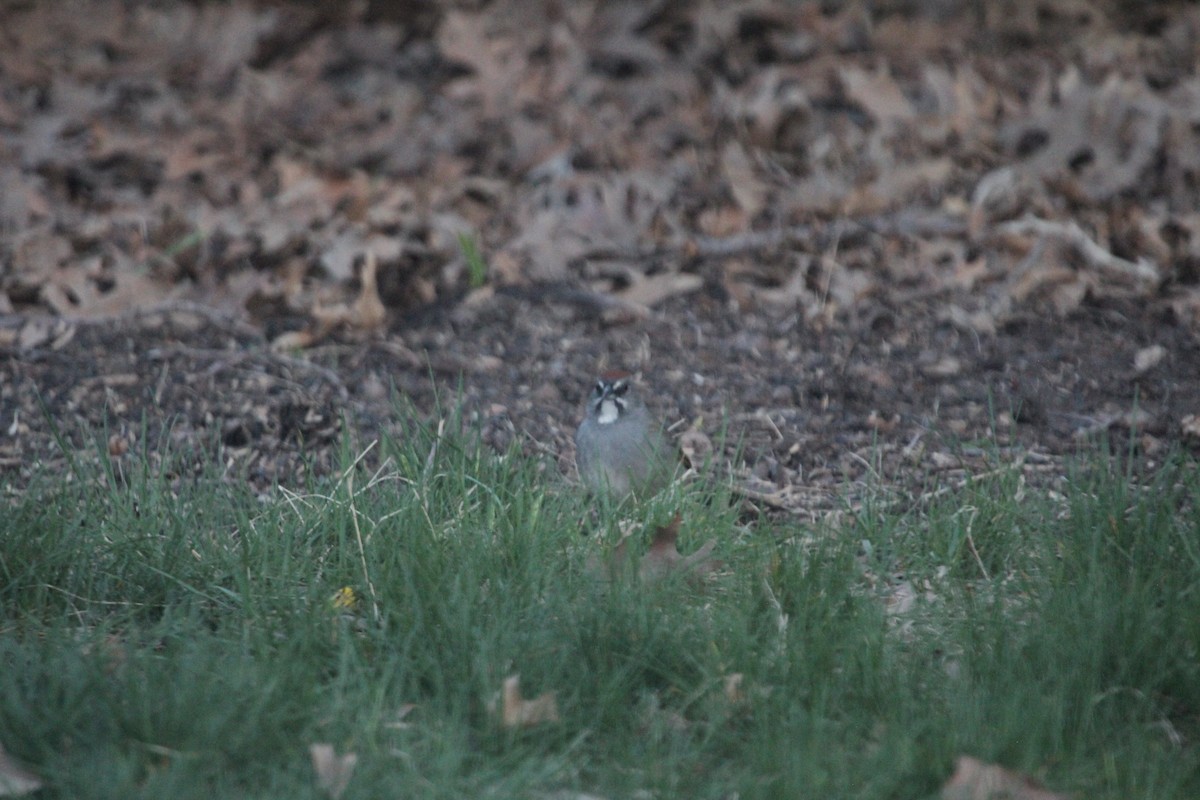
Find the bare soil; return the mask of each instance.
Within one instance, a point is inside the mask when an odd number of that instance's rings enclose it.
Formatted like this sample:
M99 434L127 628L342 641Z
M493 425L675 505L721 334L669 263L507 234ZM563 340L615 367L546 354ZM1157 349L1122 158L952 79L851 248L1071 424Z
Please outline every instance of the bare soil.
M117 462L172 452L171 468L224 466L228 477L265 489L276 481L293 486L336 465L347 428L363 446L382 432L403 436L410 413L435 426L460 401L469 425L499 450L514 443L571 479L572 435L596 365L636 362L652 405L675 434L697 422L714 438L727 427L727 458L749 496L765 508L812 514L834 507L848 484L878 478L916 494L1019 459L1026 471L1058 474L1062 458L1106 435L1154 459L1181 437L1181 422L1200 396L1200 350L1193 336L1162 310L1135 303L1086 305L1052 325L1037 315L1011 321L991 337L970 336L936 321L936 307L905 308L903 318L885 309L866 320L824 331L811 330L796 314L772 316L731 312L719 298L673 302L650 319L612 327L573 306L503 292L479 310L424 314L372 341L324 344L301 356L278 354L251 331L232 330L218 318L185 310L150 313L79 326L69 342L0 360L0 405L8 425L0 455L9 486L22 486L36 469L64 470L69 457L93 458L107 451ZM1144 374L1134 371L1135 353L1155 343L1169 354Z

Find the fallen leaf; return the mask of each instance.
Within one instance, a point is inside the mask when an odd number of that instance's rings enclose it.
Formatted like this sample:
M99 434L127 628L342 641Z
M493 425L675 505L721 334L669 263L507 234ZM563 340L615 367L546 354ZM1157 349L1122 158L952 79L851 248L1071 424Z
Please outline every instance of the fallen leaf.
M880 124L885 127L893 126L898 122L912 119L916 115L913 105L885 66L881 66L871 73L857 66L848 66L839 70L839 77L845 94L867 112Z
M357 609L360 604L359 598L352 586L343 586L334 593L330 600L331 605L334 610L341 611L353 611Z
M318 785L322 791L335 800L341 796L348 784L357 762L357 756L354 752L338 757L332 745L322 743L311 745L309 749Z
M34 792L42 788L43 783L39 777L27 769L5 752L3 746L0 746L0 797L17 796Z
M112 457L120 457L127 453L129 449L129 441L125 437L118 433L114 433L109 437L108 444L108 454Z
M1137 352L1134 359L1134 364L1135 372L1139 375L1143 374L1158 365L1167 354L1166 348L1161 345L1153 345L1142 349Z
M560 721L557 706L556 692L548 691L535 698L527 700L522 697L520 690L519 675L512 675L504 681L502 699L502 723L506 728L529 727L541 724Z
M946 355L935 362L922 367L922 372L931 377L942 378L955 376L962 372L962 366L960 360L954 356Z
M960 330L985 335L992 335L996 333L998 327L995 313L988 309L969 311L955 304L949 304L943 311L942 318L948 321Z
M271 349L277 352L284 352L304 349L315 343L320 338L310 331L304 330L286 331L271 341Z
M710 556L716 545L716 539L711 539L689 556L682 555L677 548L677 540L681 523L681 515L677 513L667 525L656 528L654 537L648 551L643 557L639 567L639 577L644 581L649 582L662 579L672 572L679 574L694 570L700 573L710 572L716 567Z
M628 288L616 294L617 298L623 302L651 308L666 300L676 296L696 292L703 284L703 279L698 275L687 273L664 273L659 275L638 279Z
M406 721L406 719L414 710L418 708L417 704L410 703L401 705L397 710L392 720L383 724L385 728L401 730L412 728L412 723Z
M1132 285L1144 291L1158 286L1162 281L1162 269L1145 258L1139 258L1135 261L1119 257L1101 245L1075 221L1059 222L1029 215L995 227L999 236L1054 241L1073 251L1090 267L1123 284Z
M326 307L318 305L313 307L311 312L316 322L313 330L307 333L313 338L303 346L307 346L323 339L336 327L344 325L350 328L369 332L380 329L386 320L386 309L380 297L377 282L377 260L373 250L367 249L360 277L360 291L354 303L348 306L341 303ZM278 338L274 346L279 349Z
M721 154L721 165L726 181L735 200L747 218L753 218L766 206L770 198L770 188L758 179L752 160L740 143L735 140L728 143Z
M359 295L352 308L349 318L352 323L365 330L373 330L381 328L386 318L386 310L379 294L377 280L377 260L373 250L368 250L360 278L361 286Z
M1045 145L1035 149L1025 158L1023 169L1044 178L1067 174L1078 183L1085 196L1094 202L1102 202L1136 186L1154 166L1156 159L1172 161L1180 157L1164 151L1163 140L1167 121L1181 113L1156 93L1146 92L1141 82L1112 73L1101 85L1090 85L1073 65L1058 80L1056 90L1044 100L1034 102L1034 117L1018 119L1001 130L1000 137L1015 152L1020 149L1020 142L1036 135L1044 137ZM1080 164L1077 160L1080 153L1088 153L1088 159Z
M709 437L701 431L694 429L690 429L682 434L679 441L680 450L686 460L689 467L693 469L699 469L713 452L713 445Z
M899 414L895 414L890 417L886 417L876 410L872 410L869 415L866 421L867 427L880 433L889 433L895 430L900 423L901 419Z
M664 707L658 692L645 695L639 715L641 722L640 727L643 733L655 731L669 731L677 733L687 732L692 727L692 723L683 715L676 710Z
M1067 794L1052 792L1030 777L993 764L989 764L969 756L959 756L955 772L943 787L941 794L943 800L1068 800L1071 796Z
M724 677L723 682L723 690L726 700L732 705L737 705L746 701L746 695L743 688L744 678L744 673L732 673Z

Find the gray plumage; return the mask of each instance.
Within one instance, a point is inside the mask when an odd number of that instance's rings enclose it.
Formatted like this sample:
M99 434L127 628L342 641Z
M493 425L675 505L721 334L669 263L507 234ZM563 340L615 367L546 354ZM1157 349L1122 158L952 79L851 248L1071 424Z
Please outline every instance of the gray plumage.
M642 401L632 392L627 374L607 373L598 380L587 402L584 418L575 435L577 462L581 480L593 492L620 501L631 495L643 498L650 496L665 486L671 474L670 448L658 424Z

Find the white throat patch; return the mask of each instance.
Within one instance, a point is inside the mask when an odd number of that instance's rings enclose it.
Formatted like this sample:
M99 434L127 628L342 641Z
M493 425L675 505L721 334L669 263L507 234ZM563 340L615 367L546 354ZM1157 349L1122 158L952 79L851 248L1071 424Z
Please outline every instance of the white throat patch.
M597 420L601 424L610 424L616 421L619 415L619 409L617 403L613 399L607 398L602 400L599 406Z

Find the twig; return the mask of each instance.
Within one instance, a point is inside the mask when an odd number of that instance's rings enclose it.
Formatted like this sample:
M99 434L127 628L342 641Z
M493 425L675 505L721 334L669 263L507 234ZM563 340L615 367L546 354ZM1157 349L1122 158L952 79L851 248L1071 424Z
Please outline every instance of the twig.
M990 582L990 575L979 554L973 538L973 526L975 521L978 516L978 508L972 506L970 509L970 515L966 527L966 542L985 580Z
M637 260L683 258L721 258L774 249L794 241L812 242L816 249L822 249L853 234L874 234L884 236L961 236L967 233L968 223L961 217L933 212L924 215L905 210L890 213L836 221L826 226L800 224L760 231L751 231L724 237L700 235L682 235L665 244L647 247L615 248L608 244L601 245L583 254L585 258L598 259Z
M969 548L985 580L990 582L990 576L983 562L975 545L972 534L968 532L966 539Z
M316 374L335 389L340 399L345 400L349 398L349 390L334 371L313 362L268 349L263 349L232 351L223 349L197 348L183 345L173 345L165 347L152 348L145 353L150 358L160 358L167 354L181 355L201 360L223 362L224 366L232 366L247 362L257 362L266 366L277 365L285 366L300 372L308 372ZM208 369L219 371L223 364L218 363Z
M1148 259L1140 258L1135 262L1116 256L1099 245L1074 221L1056 222L1028 216L1021 219L1005 223L996 227L996 232L1003 235L1034 236L1057 239L1074 248L1088 265L1125 280L1140 284L1148 284L1152 287L1161 283L1162 278L1159 267Z

